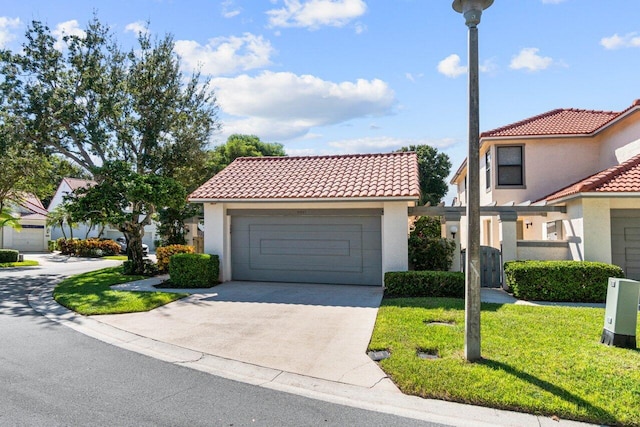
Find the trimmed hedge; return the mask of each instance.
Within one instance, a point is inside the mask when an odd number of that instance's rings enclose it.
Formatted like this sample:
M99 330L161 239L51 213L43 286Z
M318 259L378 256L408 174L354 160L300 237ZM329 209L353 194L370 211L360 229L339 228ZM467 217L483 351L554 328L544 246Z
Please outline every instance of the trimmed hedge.
M195 252L195 248L193 246L183 245L167 245L169 246L156 247L156 259L158 270L162 273L166 273L169 269L170 260L171 256L181 253L187 253L192 254Z
M620 266L597 262L575 261L510 261L505 264L504 270L507 285L517 298L527 300L567 302L594 302L601 303L606 301L608 278L613 277L623 278L624 274Z
M219 270L219 258L217 255L186 253L172 255L169 262L169 271L171 286L179 288L207 288L218 284Z
M10 263L17 262L19 257L19 251L10 249L0 249L0 263Z
M405 272L389 272L385 273L385 288L384 293L385 297L443 297L464 298L465 290L465 282L464 273L458 272L436 271L407 271Z

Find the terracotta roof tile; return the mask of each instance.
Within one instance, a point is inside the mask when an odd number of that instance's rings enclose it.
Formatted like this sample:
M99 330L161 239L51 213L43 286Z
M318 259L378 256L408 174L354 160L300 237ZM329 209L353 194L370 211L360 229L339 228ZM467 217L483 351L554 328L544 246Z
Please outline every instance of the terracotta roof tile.
M640 154L620 164L592 175L580 181L570 185L542 199L549 201L556 200L568 196L580 193L589 192L623 193L626 192L640 192Z
M524 120L482 133L480 137L506 137L529 136L554 135L568 135L591 134L623 113L619 112L614 112L574 109L556 109L540 115L529 118Z
M189 196L189 200L286 199L328 199L343 198L400 197L415 199L419 197L417 155L411 151L402 153L295 157L254 157L238 158L223 170L197 189Z

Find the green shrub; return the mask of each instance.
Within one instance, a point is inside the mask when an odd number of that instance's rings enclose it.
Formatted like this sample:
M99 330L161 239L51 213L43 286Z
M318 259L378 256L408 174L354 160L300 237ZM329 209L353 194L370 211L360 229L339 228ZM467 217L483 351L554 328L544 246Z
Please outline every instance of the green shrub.
M0 263L10 263L17 262L19 257L19 251L10 249L0 249Z
M57 248L57 241L53 240L49 240L48 243L48 251L51 252L55 251Z
M465 281L464 274L460 272L430 271L407 271L405 272L389 272L385 273L385 289L384 293L385 297L443 297L464 298L465 290Z
M511 289L515 297L527 300L569 302L605 302L609 277L625 277L621 267L605 263L574 261L511 261L506 263L504 269L507 286Z
M171 256L176 254L183 253L189 253L191 254L195 252L195 248L193 246L183 245L169 245L156 248L156 254L157 266L160 272L165 273L169 270L169 264Z
M159 271L156 264L152 261L148 259L143 259L143 270L142 275L147 276L153 276L157 275ZM123 262L123 275L137 275L140 274L133 271L132 261L128 260Z
M170 280L173 286L180 288L205 288L214 286L218 283L219 267L219 257L215 255L187 253L172 255L169 264L169 268Z
M440 218L423 216L415 222L414 227L409 236L408 243L409 262L415 270L448 271L451 267L456 246L455 241L440 237Z

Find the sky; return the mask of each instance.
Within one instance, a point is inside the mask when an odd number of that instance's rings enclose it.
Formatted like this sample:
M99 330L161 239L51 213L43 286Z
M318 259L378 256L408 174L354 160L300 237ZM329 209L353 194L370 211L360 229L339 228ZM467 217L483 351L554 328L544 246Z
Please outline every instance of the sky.
M453 174L467 153L467 30L463 17L451 8L452 0L45 0L0 0L0 48L19 51L27 27L33 19L47 24L56 36L80 33L95 11L100 21L110 26L123 46L134 46L138 31L148 31L160 37L170 32L175 40L175 51L180 55L184 72L190 74L196 67L211 80L219 103L222 129L211 141L211 146L224 143L231 133L256 134L262 141L282 143L288 155L313 155L390 152L407 145L429 144L451 157ZM480 130L487 131L558 108L622 111L640 97L640 0L497 0L484 12L479 26L480 62ZM454 195L452 190L445 199L448 203Z

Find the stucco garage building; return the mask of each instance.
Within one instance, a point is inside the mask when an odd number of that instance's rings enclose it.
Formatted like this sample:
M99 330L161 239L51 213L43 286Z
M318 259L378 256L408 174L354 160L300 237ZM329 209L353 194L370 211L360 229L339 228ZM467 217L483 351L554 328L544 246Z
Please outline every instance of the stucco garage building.
M220 255L222 281L237 280L372 285L382 285L384 271L407 270L408 207L415 204L419 196L418 169L416 153L392 153L371 155L239 158L192 193L189 202L204 204L204 252Z

